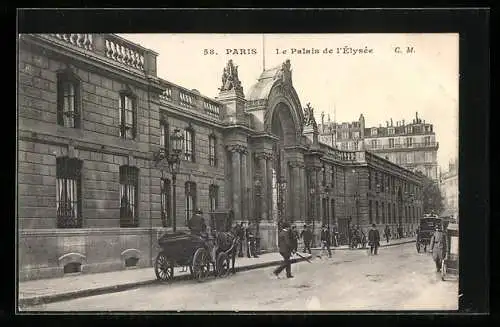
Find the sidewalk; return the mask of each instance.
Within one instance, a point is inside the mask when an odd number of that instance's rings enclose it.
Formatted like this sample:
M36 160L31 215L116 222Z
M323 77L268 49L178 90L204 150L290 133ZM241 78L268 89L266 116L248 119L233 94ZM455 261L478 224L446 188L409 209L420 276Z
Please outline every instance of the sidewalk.
M107 293L116 292L156 283L161 283L156 278L153 266L148 268L132 269L103 273L73 275L60 278L36 280L21 282L18 285L18 303L19 307L62 301L83 297L92 296ZM236 272L278 265L282 262L282 256L278 253L265 253L256 258L236 258L235 266ZM182 280L186 280L190 278L189 271L183 273L181 267L174 269L174 281ZM296 262L306 260L299 257L294 257L291 262ZM306 258L310 258L312 255L300 253Z
M380 244L380 248L386 247L415 242L417 238L413 237L408 237L410 238L394 239L389 240L389 243L386 243L385 239L381 239ZM331 246L330 248L333 250L349 250L349 246L347 245L342 245L338 247L335 247ZM311 248L311 250L319 250L322 248L320 247L313 247L315 248ZM351 249L354 250L363 250L363 248L358 248L356 249Z

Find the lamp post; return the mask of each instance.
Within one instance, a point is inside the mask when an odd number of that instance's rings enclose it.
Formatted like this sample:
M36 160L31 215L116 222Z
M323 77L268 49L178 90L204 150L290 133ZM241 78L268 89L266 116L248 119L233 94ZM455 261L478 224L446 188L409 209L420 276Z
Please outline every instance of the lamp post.
M180 154L182 153L183 145L184 138L179 128L175 128L170 137L171 145L166 149L161 148L153 154L153 161L155 162L155 166L160 168L162 175L162 181L165 168L171 173L172 177L172 215L173 219L172 222L172 226L173 232L176 232L176 176L179 172L180 168Z

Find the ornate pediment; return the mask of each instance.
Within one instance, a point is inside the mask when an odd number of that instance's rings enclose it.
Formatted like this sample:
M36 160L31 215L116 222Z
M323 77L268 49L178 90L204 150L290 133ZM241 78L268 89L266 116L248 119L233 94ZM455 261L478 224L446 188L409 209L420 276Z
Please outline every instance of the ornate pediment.
M234 65L232 60L230 59L227 64L223 71L222 78L222 86L218 89L221 91L229 91L234 89L236 91L242 91L242 88L241 83L238 76L238 66Z

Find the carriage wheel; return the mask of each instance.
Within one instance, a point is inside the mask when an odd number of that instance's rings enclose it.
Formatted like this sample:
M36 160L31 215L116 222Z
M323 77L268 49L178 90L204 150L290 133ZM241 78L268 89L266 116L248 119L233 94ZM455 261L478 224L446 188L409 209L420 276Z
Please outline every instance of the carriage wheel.
M229 257L227 254L223 253L219 253L217 257L216 269L218 278L219 277L225 277L229 274L230 266L230 262Z
M171 262L163 252L162 252L160 253L159 253L155 261L155 263L154 268L157 279L164 281L169 281L173 279L174 275L173 263Z
M203 248L198 248L193 258L192 269L192 274L194 278L201 282L206 279L209 274L210 270L210 260L209 256L208 251Z

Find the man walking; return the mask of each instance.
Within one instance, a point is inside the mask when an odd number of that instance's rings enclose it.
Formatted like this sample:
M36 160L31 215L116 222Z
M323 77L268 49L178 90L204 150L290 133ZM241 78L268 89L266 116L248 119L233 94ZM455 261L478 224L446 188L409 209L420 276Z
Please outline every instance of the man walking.
M247 248L247 257L249 258L253 257L256 258L258 257L256 253L255 238L256 233L255 224L249 222L248 226L245 231L245 235Z
M292 239L292 252L297 252L298 248L298 244L300 236L296 228L296 225L292 225L291 229Z
M304 225L304 228L300 235L301 239L302 238L304 243L304 247L303 252L306 253L306 250L310 255L311 253L311 248L310 248L313 235L309 227L310 226Z
M369 232L368 238L369 240L370 250L370 254L375 255L379 254L378 253L378 248L380 245L380 237L379 232L376 228L376 224L372 224L372 228Z
M446 246L446 241L444 235L441 231L439 226L436 226L435 231L432 237L431 236L430 247L430 251L432 254L433 259L435 263L437 272L440 272L441 270L442 261L444 257Z
M389 243L389 238L390 240L391 233L390 229L388 225L387 224L384 230L384 235L386 239L386 243Z
M333 244L331 244L335 247L338 247L338 227L336 222L333 226L332 230L332 234Z
M320 257L323 255L325 247L327 250L329 258L331 258L330 242L331 240L330 232L325 224L324 226L323 224L320 238L322 246L321 248Z
M292 251L292 236L289 229L290 225L286 222L284 222L278 236L278 243L279 251L284 260L282 264L276 268L273 272L276 277L279 277L279 274L285 269L287 278L293 278L291 271L291 265L290 258Z
M236 225L236 235L239 239L238 250L238 257L243 257L243 250L244 236L245 230L244 226L244 222L240 222L242 223Z

